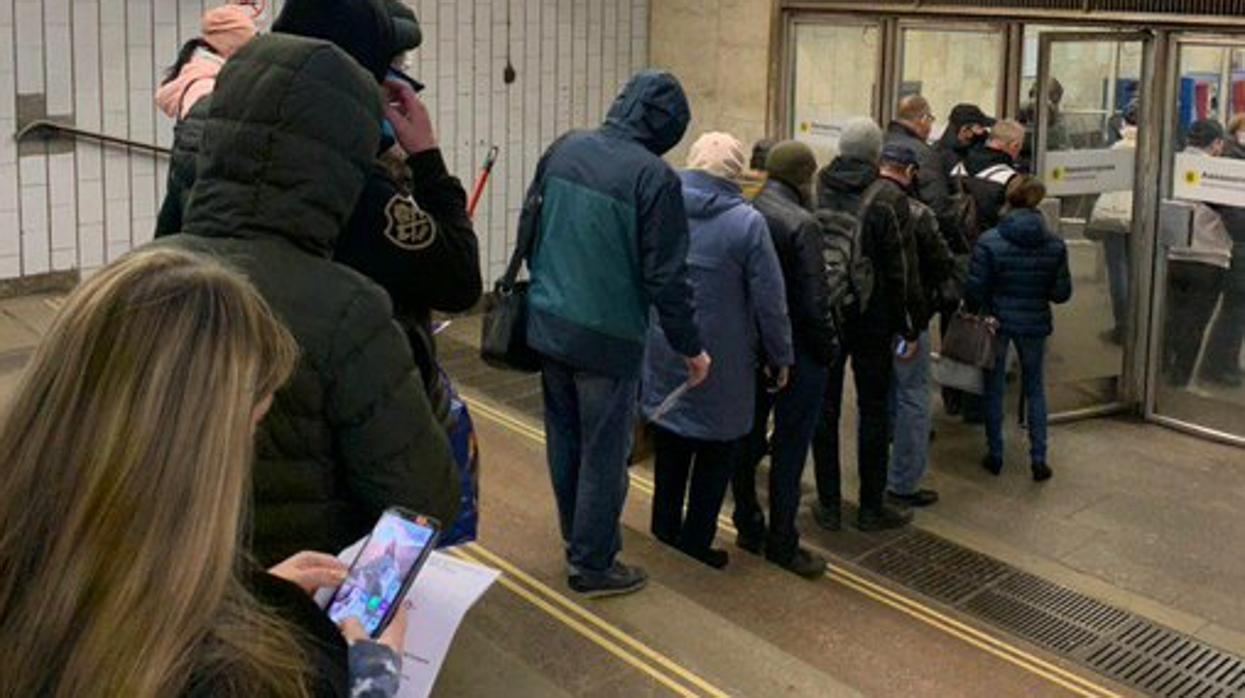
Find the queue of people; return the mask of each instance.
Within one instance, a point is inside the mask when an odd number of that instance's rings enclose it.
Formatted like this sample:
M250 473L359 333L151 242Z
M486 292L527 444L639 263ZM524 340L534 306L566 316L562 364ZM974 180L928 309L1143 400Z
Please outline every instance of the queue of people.
M156 241L107 266L73 292L32 361L0 429L0 450L11 467L0 491L0 694L78 696L85 688L113 695L393 695L397 690L405 615L374 641L351 619L336 628L310 599L314 590L341 583L346 568L330 555L363 536L386 507L401 506L451 524L463 508L460 469L447 440L446 379L437 364L430 312L465 310L482 295L477 243L460 183L446 169L426 109L401 66L422 38L409 8L382 0L287 0L271 34L259 36L231 9L209 12L203 41L182 52L159 99L179 121L170 186ZM800 486L811 451L818 485L812 519L831 532L842 529L839 428L846 367L856 376L860 531L900 528L939 496L920 485L929 463L932 322L961 304L1001 320L1000 347L1017 346L1029 400L1034 479L1048 480L1041 362L1053 304L1071 296L1066 250L1033 209L1044 190L1014 169L1024 129L965 104L953 111L954 139L928 144L935 116L920 96L907 98L886 133L868 118L853 119L842 132L838 157L819 172L811 148L796 141L762 143L751 154L729 133L704 134L680 173L661 158L685 136L692 113L679 80L667 72L643 71L627 82L599 129L568 132L546 150L529 188L520 222L534 233L526 338L542 359L547 454L571 590L589 597L631 593L646 585L647 572L620 559L633 420L641 413L657 430L653 536L712 568L726 567L730 554L714 545L719 515L732 490L738 547L805 578L823 575L827 561L799 543ZM987 469L999 472L1004 358L986 375ZM769 455L768 506L757 497L758 465Z
M229 6L207 13L203 37L182 51L157 99L178 122L169 191L154 242L106 266L72 292L27 369L0 429L0 448L10 469L0 488L0 687L2 695L396 696L405 634L405 605L380 637L372 640L356 618L336 626L311 598L316 589L341 585L348 569L333 556L368 532L385 509L396 506L433 517L449 529L464 507L460 466L450 448L429 312L468 309L482 294L477 242L460 183L446 171L427 111L400 66L421 38L413 13L402 3L382 0L287 0L270 34L256 36L243 7Z

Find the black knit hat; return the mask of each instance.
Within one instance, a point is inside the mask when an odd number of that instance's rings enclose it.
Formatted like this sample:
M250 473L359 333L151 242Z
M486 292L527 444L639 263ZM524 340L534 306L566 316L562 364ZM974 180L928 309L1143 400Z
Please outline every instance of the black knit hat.
M1189 127L1186 137L1188 144L1200 148L1208 148L1217 140L1222 140L1225 136L1224 127L1215 119L1203 119L1195 122Z
M815 155L807 144L792 139L775 144L769 151L766 162L766 170L771 178L785 183L803 192L809 187L816 172L817 166Z
M374 76L378 83L384 81L393 57L403 50L398 48L394 22L384 0L286 0L283 9L272 25L273 32L326 40L341 48Z

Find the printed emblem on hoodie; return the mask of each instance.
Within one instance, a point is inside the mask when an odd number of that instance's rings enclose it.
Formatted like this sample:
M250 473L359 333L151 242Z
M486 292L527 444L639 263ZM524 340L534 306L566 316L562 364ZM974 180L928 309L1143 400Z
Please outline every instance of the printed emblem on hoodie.
M427 248L434 242L437 230L435 222L431 216L420 208L411 195L395 194L385 206L386 225L385 235L392 243L403 249L416 251Z

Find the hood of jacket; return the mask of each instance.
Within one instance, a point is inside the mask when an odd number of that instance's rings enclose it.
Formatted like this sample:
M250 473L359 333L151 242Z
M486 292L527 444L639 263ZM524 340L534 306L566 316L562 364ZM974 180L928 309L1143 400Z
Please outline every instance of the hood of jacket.
M853 158L846 158L841 156L836 158L818 174L819 196L832 193L840 195L861 193L878 178L879 172L877 165L869 161Z
M675 146L685 134L691 118L690 107L682 86L671 73L659 71L643 71L633 77L615 100L608 113L602 130L638 142L655 155L663 155Z
M1044 217L1037 211L1029 209L1014 210L999 223L999 234L1007 241L1019 247L1030 249L1042 246L1045 242L1048 234Z
M683 195L685 210L690 219L711 219L743 203L742 192L738 185L730 181L697 170L688 170L679 173L683 184Z
M1005 164L1014 168L1016 164L1015 160L1007 153L981 145L970 149L964 159L965 167L970 175L974 175L995 165Z
M182 118L190 109L198 99L211 91L213 82L223 66L224 59L200 48L172 80L160 86L155 95L155 103L165 115L176 120ZM192 99L188 100L187 96L192 87L197 87Z
M184 224L185 232L207 237L281 237L312 253L328 258L353 209L372 165L379 137L381 99L375 84L358 64L329 43L270 33L249 43L222 68L204 125L197 179Z
M336 45L352 57L370 73L378 83L384 81L394 56L400 52L393 18L383 0L286 0L281 13L272 24L272 31L328 41Z

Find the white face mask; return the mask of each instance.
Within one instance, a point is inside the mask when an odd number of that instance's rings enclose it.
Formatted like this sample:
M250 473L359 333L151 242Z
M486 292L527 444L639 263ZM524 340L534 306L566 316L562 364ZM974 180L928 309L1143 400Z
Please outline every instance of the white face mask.
M1245 145L1245 130L1241 130L1243 131L1238 131L1235 135L1236 142L1241 145Z

